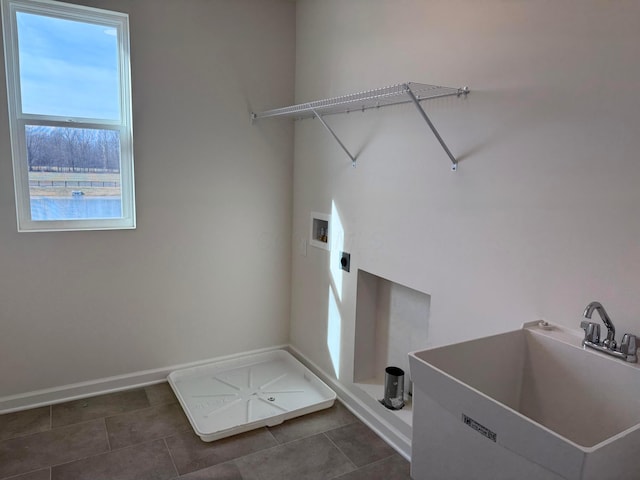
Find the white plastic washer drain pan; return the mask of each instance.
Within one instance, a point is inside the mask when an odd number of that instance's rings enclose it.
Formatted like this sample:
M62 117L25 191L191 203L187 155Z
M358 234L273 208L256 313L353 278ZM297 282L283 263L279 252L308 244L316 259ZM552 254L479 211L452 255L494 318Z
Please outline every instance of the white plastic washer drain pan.
M274 426L288 419L331 407L337 395L310 371L286 351L275 351L253 355L172 372L168 377L169 382L196 433L203 441L208 442L265 426Z

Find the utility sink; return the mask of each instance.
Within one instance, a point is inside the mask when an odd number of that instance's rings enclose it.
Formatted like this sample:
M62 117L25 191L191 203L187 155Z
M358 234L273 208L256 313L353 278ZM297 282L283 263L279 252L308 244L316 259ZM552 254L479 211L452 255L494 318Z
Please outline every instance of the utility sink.
M414 408L412 454L412 477L416 480L435 478L518 479L640 479L640 367L582 347L582 332L532 322L515 331L409 354L411 376L414 383Z

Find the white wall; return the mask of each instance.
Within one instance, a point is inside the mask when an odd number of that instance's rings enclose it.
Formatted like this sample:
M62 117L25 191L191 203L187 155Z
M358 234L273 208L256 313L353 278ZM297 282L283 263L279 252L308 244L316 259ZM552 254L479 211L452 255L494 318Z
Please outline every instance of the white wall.
M405 0L299 0L297 5L296 102L304 102L409 81L455 86L469 85L472 91L467 99L441 99L424 105L460 163L458 172L451 172L448 158L411 105L327 118L349 148L361 154L356 169L316 120L297 122L295 133L292 306L291 343L328 373L334 370L327 345L328 291L336 297L341 325L340 380L348 384L352 378L357 269L363 270L432 295L427 346L452 342L520 327L523 322L541 318L577 329L586 303L599 299L607 309L619 331L640 334L640 136L638 132L640 65L635 61L640 40L640 3L631 1ZM328 253L311 247L304 256L300 244L308 234L309 211L329 212L338 211L344 230L344 250L351 252L351 273L330 274Z
M220 356L280 344L288 341L289 311L292 158L293 128L276 122L250 126L249 112L293 102L294 78L295 4L287 0L86 0L86 4L130 13L138 229L131 231L48 233L17 233L8 130L4 71L0 74L0 397L78 382Z
M640 222L635 207L640 204L636 87L640 78L635 52L640 38L640 5L632 1L401 0L187 0L86 0L86 4L130 12L131 28L138 230L114 232L16 233L7 117L0 114L0 397L82 381L234 353L287 342L291 304L291 343L329 373L333 367L326 342L329 291L335 296L341 324L340 380L352 379L357 268L432 295L427 344L435 345L509 329L539 317L576 328L584 305L594 298L604 303L619 330L640 333ZM461 163L458 173L450 172L448 159L411 105L328 119L352 150L362 152L356 170L315 120L295 124L293 239L290 243L292 128L276 120L250 126L247 112L292 103L294 48L296 63L296 101L306 101L407 81L471 87L469 98L432 101L425 106ZM299 243L308 236L309 211L331 211L334 204L345 230L344 249L351 252L352 273L330 274L328 252L310 247L304 257ZM6 111L4 74L0 72L0 111Z

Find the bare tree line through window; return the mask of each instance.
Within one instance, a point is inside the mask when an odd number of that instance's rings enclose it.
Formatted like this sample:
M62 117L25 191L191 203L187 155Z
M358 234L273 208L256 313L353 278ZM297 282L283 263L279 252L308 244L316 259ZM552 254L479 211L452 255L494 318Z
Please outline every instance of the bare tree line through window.
M118 131L114 130L65 127L57 127L28 125L26 129L26 142L28 158L29 171L36 172L109 173L120 173L120 141Z

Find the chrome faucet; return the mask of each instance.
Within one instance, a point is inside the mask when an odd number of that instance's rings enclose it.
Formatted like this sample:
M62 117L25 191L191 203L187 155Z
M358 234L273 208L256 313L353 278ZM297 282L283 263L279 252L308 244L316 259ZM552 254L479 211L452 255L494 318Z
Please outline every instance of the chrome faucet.
M594 322L582 321L580 325L585 332L585 337L581 345L600 351L629 362L637 362L637 340L635 335L625 334L618 349L615 337L615 328L609 316L601 303L595 301L588 304L584 311L583 316L590 320L594 311L597 311L604 324L607 329L607 335L604 341L600 343L600 325Z
M607 329L607 336L603 343L604 346L612 350L616 349L615 332L615 328L611 320L606 311L600 302L595 301L588 304L584 311L583 316L588 319L592 318L593 311L596 310L601 318Z

